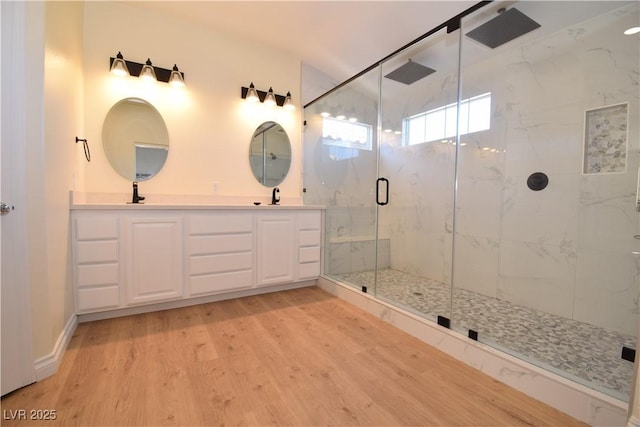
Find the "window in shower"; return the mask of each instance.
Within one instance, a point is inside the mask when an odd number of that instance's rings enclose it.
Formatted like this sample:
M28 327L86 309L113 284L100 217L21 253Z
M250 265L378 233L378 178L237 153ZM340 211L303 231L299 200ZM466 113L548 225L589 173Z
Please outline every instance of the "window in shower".
M413 145L455 137L456 133L457 109L457 103L453 103L440 107L410 117L403 120L403 145ZM490 92L460 101L460 111L459 134L463 135L489 129L490 127L491 93Z
M323 117L322 122L322 140L325 145L371 151L372 149L372 126L354 121L328 117Z

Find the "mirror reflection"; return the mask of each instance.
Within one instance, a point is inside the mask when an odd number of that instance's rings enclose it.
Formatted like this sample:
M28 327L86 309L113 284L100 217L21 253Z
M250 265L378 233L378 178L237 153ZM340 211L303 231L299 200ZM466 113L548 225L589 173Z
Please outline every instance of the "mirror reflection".
M273 187L279 185L285 178L288 173L291 162L291 148L289 138L282 126L275 122L270 121L261 124L254 133L250 145L250 163L253 174L260 183L268 187Z
M166 126L159 112L147 101L137 98L126 98L115 104L108 113L103 124L102 138L104 150L108 161L118 174L130 181L142 181L150 179L159 172L165 163L169 148L169 138Z

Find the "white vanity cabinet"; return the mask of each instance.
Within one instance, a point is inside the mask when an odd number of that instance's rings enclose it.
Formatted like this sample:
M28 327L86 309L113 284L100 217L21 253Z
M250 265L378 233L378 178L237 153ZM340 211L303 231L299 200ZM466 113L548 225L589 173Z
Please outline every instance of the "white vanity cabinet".
M186 208L150 206L131 206L119 207L114 205L109 209L75 207L72 212L72 231L76 313L83 314L121 309L159 303L178 303L183 300L241 292L247 294L265 292L269 286L296 286L296 283L315 280L320 274L321 256L321 209L284 207L245 208L217 207Z

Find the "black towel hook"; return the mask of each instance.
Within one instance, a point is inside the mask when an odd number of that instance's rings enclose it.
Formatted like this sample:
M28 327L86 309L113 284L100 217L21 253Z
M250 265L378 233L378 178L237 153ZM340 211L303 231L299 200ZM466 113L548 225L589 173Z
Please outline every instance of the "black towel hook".
M76 136L75 141L76 143L81 142L83 142L83 146L85 155L85 157L89 163L91 157L87 139L82 139Z

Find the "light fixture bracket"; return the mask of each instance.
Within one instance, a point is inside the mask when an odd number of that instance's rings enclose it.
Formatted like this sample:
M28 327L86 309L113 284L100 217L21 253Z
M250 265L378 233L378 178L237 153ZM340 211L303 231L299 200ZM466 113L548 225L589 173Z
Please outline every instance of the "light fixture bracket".
M286 96L281 95L277 94L274 93L274 94L276 101L277 106L281 106L280 107L284 106ZM261 103L265 100L267 93L267 91L261 91L256 89L259 99ZM242 99L246 99L249 88L247 87L241 87L241 97Z
M172 69L167 69L159 67L152 65L156 75L157 81L168 83L171 75ZM139 77L141 71L144 64L131 61L124 59L126 64L130 75L135 77ZM110 57L109 71L111 69L112 65L115 59L114 57ZM182 76L184 82L184 72L179 71Z

